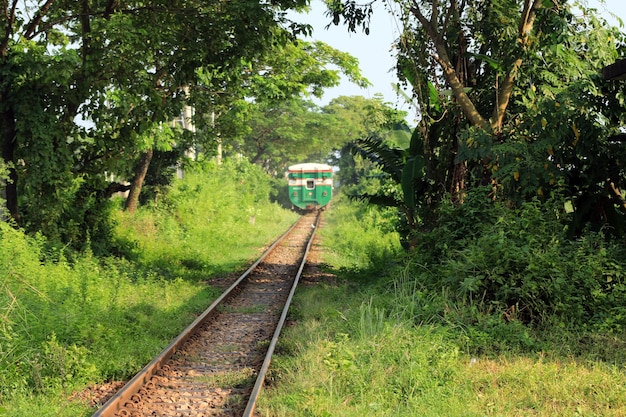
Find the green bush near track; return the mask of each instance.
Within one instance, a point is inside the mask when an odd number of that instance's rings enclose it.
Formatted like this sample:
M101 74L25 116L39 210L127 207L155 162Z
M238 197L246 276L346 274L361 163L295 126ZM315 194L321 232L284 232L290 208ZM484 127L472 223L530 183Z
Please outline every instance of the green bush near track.
M619 246L592 232L575 241L560 238L562 230L542 216L543 207L531 204L518 210L484 209L470 198L460 210L443 207L439 227L421 237L421 245L410 255L403 253L395 230L396 214L337 198L326 213L326 226L319 231L325 252L325 267L338 279L299 289L290 314L296 323L283 333L258 410L260 416L508 416L523 415L626 416L626 339L624 332L623 253ZM132 215L119 211L115 213L118 255L105 258L50 250L45 241L0 224L0 416L89 416L94 411L76 395L91 384L128 378L150 360L218 294L205 283L209 277L240 269L298 216L268 201L278 185L246 163L199 167L185 176L166 197ZM495 281L524 282L517 291L520 310L510 310L506 299L476 297ZM563 286L564 276L576 284Z

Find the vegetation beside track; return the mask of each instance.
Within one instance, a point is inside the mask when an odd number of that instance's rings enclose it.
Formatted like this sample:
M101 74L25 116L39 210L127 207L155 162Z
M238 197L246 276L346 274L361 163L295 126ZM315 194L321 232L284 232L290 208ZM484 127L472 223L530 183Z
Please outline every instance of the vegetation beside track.
M523 215L512 210L480 209L481 223L477 223L477 202L468 201L462 210L441 214L439 228L421 236L421 246L408 256L388 243L394 239L388 226L392 218L388 211L336 200L326 217L327 228L321 230L327 269L338 277L338 286L330 283L300 288L291 311L297 324L286 329L271 368L270 387L263 393L259 409L260 416L508 416L525 415L548 416L626 416L626 337L623 331L623 271L626 266L621 247L592 231L577 240L558 239L565 231L540 213L548 207L525 206ZM520 279L520 288L536 303L520 311L504 308L496 302L468 296L465 278L504 279L505 274ZM559 296L565 308L545 308L560 304L549 298ZM527 314L531 307L543 312L540 318ZM536 285L545 293L545 298L531 292ZM339 230L348 231L336 239Z
M438 228L421 236L421 246L409 255L401 250L394 211L348 202L337 197L326 215L326 227L321 229L326 267L338 277L339 285L323 283L299 290L292 312L297 324L288 328L280 343L259 408L260 415L274 416L427 416L540 415L617 416L626 414L626 362L622 289L624 262L620 246L591 231L579 240L557 239L562 231L540 214L545 207L526 205L523 212L479 208L470 196L461 211L443 207ZM166 197L132 215L116 211L118 256L102 258L50 249L45 240L26 237L21 232L0 224L0 416L89 416L93 410L72 395L92 384L128 378L167 344L218 293L205 285L208 277L236 269L257 254L249 249L267 243L295 219L295 215L267 201L273 185L255 168L245 163L217 167L210 165L187 174ZM503 277L506 269L509 277L522 276L529 299L558 306L552 299L532 297L533 282L547 294L560 294L568 308L535 308L545 315L535 319L524 311L506 310L496 302L468 296L469 278L482 277L481 285ZM552 291L566 274L577 292ZM550 270L552 281L538 272ZM522 248L536 248L531 257Z
M71 396L92 384L127 379L140 369L201 312L219 292L205 284L210 277L240 269L259 253L253 248L261 248L285 230L298 216L269 201L275 187L259 168L243 162L235 164L227 163L220 168L210 164L185 174L184 179L177 181L173 190L157 204L142 208L133 216L121 211L115 213L117 224L118 256L99 258L89 253L77 254L50 249L45 240L28 237L4 223L0 223L0 416L90 416L94 410Z

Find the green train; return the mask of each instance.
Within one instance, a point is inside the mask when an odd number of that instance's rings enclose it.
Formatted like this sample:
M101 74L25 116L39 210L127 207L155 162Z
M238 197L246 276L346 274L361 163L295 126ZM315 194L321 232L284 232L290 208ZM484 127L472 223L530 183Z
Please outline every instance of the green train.
M293 165L288 168L287 176L290 200L294 207L301 211L307 211L320 210L327 206L331 199L333 187L332 169L330 165L314 163L300 163L302 164Z

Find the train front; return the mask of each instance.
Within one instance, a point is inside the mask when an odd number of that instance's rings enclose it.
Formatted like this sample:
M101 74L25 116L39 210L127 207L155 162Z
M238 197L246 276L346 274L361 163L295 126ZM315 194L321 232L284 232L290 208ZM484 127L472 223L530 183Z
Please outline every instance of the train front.
M329 203L332 196L333 181L332 178L332 169L328 164L308 163L301 163L289 167L287 175L290 200L294 207L301 211L311 211L323 209Z

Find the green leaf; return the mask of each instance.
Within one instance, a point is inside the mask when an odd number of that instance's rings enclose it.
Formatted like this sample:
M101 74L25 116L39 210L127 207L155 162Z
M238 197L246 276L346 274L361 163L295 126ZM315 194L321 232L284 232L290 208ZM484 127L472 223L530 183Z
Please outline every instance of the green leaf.
M440 101L438 92L433 83L429 81L428 83L429 95L429 103L432 108L438 112L441 111L441 103Z
M474 53L470 53L468 54L480 60L487 62L491 68L497 70L498 72L502 72L503 70L502 63L488 56L483 54Z
M416 207L416 194L418 190L416 186L424 176L425 162L423 156L418 155L407 160L402 172L401 186L404 194L404 200L406 205L414 211Z

